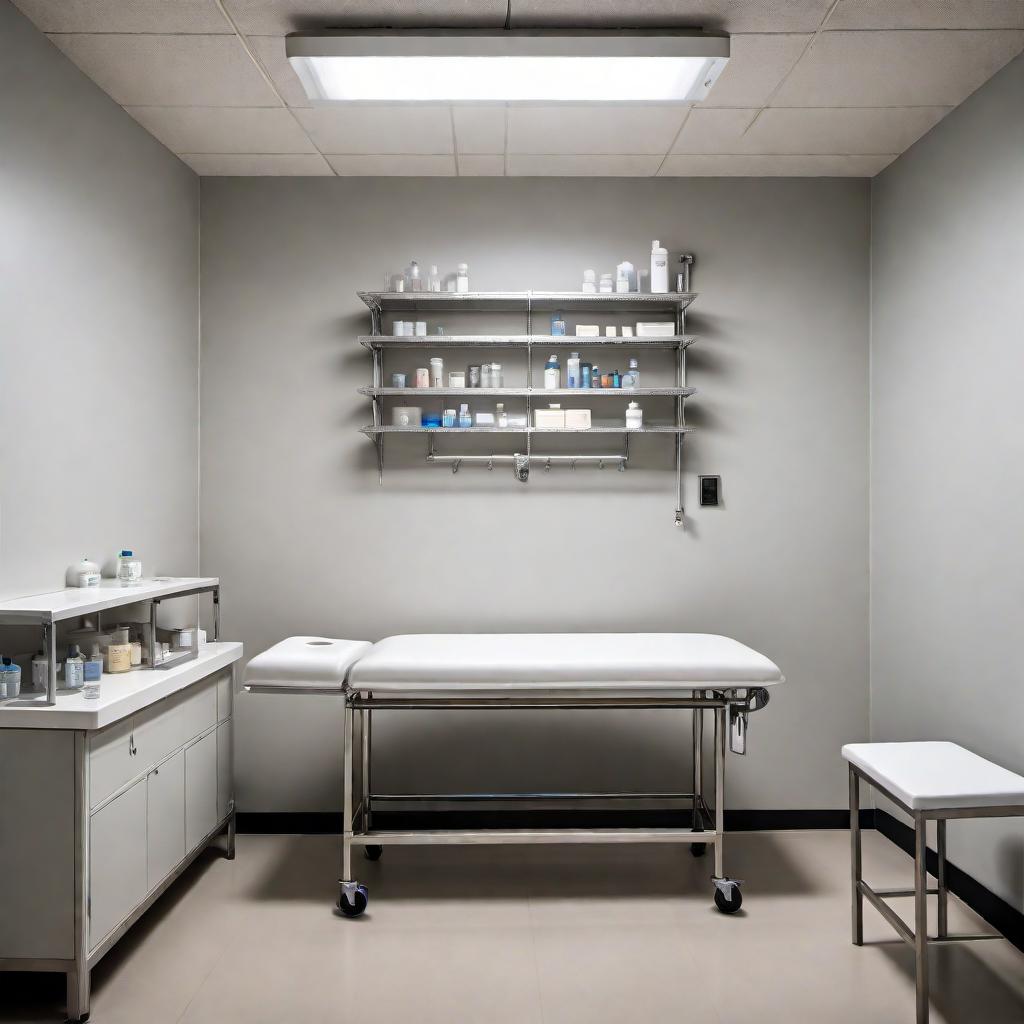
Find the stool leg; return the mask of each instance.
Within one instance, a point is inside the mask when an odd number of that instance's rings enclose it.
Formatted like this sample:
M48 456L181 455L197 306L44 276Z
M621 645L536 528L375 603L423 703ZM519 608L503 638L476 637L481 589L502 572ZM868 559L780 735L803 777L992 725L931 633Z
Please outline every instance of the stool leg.
M928 942L927 886L927 866L926 862L927 842L926 819L920 814L915 814L915 959L917 1024L927 1024L929 1017Z
M948 934L947 868L946 859L946 827L947 823L945 819L940 819L936 822L937 828L937 877L938 899L937 930L938 937L945 938Z
M862 840L859 815L860 806L859 793L859 780L851 764L849 771L849 793L851 848L852 916L852 944L859 946L863 944L863 895L860 890L859 885L862 879Z

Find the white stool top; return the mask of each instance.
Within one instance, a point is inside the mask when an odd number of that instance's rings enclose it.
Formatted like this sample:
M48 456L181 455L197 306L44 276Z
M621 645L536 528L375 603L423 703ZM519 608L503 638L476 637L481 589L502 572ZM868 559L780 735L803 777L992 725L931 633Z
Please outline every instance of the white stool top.
M952 809L1024 805L1024 777L995 764L952 742L944 741L857 743L842 746L842 756L869 778L876 781L912 810Z

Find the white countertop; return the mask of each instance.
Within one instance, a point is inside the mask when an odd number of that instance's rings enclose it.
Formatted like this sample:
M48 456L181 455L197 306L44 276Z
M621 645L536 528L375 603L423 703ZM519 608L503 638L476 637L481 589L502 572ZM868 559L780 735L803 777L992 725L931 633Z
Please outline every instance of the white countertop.
M46 694L24 693L16 698L0 702L0 728L13 728L94 730L102 728L150 705L237 661L242 657L243 645L238 642L218 642L202 645L197 659L166 669L139 669L125 674L103 674L100 699L86 699L80 691L58 691L57 703L54 707L43 704Z
M83 588L67 588L49 593L0 601L0 619L35 621L46 619L58 621L90 614L117 607L160 598L167 598L219 585L219 578L158 577L142 580L136 585L125 587L114 579L103 579L99 587Z

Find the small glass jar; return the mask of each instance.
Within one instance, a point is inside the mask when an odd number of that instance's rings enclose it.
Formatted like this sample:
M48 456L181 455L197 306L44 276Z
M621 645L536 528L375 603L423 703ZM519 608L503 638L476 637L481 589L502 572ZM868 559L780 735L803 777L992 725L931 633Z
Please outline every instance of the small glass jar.
M503 381L503 373L502 364L498 363L491 363L491 388L501 388L504 386Z
M481 385L481 366L474 364L468 366L467 377L468 388L479 388Z

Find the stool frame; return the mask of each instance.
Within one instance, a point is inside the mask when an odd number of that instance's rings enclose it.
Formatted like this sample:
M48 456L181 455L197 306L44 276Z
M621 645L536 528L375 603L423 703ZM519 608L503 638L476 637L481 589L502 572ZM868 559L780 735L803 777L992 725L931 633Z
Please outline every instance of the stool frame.
M849 767L849 792L851 852L852 910L852 940L854 945L863 946L863 906L865 897L903 940L915 949L916 1024L927 1024L929 1017L929 979L928 946L967 941L1005 938L999 933L950 933L948 929L948 888L946 848L946 821L956 819L1024 816L1024 807L1018 805L915 809L908 806L875 779L851 763ZM914 887L906 889L873 889L862 877L862 841L860 819L860 780L881 793L912 817L914 822ZM927 823L930 819L936 822L937 886L928 887L927 846ZM910 927L885 901L889 899L912 896L914 900L914 929ZM938 896L936 936L928 936L928 895Z

